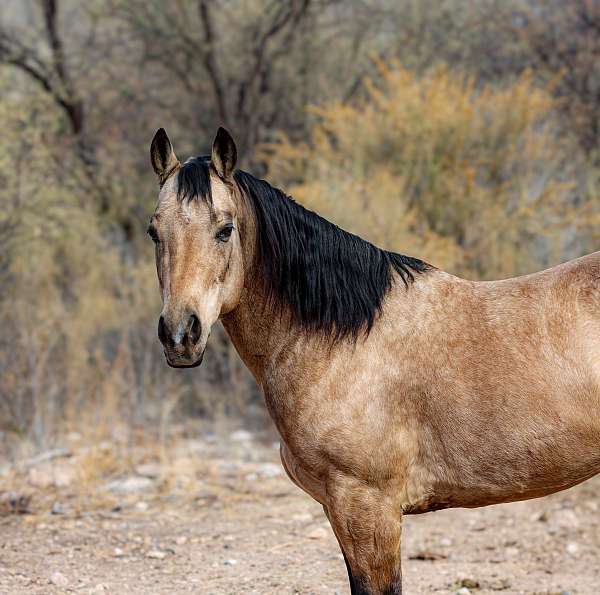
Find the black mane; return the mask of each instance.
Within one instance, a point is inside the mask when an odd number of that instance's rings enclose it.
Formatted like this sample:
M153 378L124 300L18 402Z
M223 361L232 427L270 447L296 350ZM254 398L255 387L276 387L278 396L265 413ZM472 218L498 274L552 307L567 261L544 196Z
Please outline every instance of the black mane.
M289 307L296 323L310 331L319 331L336 338L352 337L357 338L362 331L368 333L381 310L383 298L392 285L394 271L399 275L407 288L414 279L414 273L423 273L432 267L418 259L383 250L360 238L339 228L315 213L306 209L267 182L238 169L233 176L241 191L250 201L256 215L258 234L257 264L262 271L266 291L272 302L280 307ZM208 158L199 157L184 163L178 174L178 191L180 199L202 197L211 200Z

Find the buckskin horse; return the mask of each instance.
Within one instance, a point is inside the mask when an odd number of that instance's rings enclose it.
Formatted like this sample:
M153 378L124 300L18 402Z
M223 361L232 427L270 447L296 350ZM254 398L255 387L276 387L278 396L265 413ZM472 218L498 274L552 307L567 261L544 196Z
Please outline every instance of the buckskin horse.
M236 168L236 146L228 132L219 128L210 157L195 157L181 165L163 128L157 131L151 146L151 161L160 183L159 199L147 231L156 244L156 262L163 305L157 329L169 366L188 367L200 365L212 325L220 319L239 354L263 390L268 410L281 435L281 462L292 481L322 504L345 558L352 594L401 594L401 517L451 507L475 507L539 497L574 485L600 472L600 252L527 276L491 282L475 282L450 275L418 259L382 250L307 210L268 183Z

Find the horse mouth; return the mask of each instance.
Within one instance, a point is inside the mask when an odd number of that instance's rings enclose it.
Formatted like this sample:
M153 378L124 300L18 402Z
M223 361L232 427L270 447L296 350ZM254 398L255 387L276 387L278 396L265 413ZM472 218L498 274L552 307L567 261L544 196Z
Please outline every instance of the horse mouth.
M165 350L165 357L168 365L173 368L194 368L200 366L203 360L204 354L204 349L196 360L191 360L184 357L178 356L170 356Z

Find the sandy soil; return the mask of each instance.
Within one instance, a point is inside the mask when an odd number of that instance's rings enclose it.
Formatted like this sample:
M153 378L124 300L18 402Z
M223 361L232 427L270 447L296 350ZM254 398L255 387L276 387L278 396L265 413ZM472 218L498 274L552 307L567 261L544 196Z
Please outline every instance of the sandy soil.
M344 564L334 537L319 506L290 483L279 470L276 449L271 445L257 445L245 436L232 452L194 442L194 460L202 461L190 469L189 451L165 465L151 463L80 488L78 475L64 471L82 465L77 456L23 468L4 477L12 492L4 491L4 515L0 517L0 594L106 593L115 594L169 594L178 593L233 594L249 593L270 594L349 593ZM473 510L452 510L405 518L403 564L405 594L452 593L600 594L600 480L593 481L545 499ZM21 506L28 514L16 514L9 500L16 495L32 496L30 503Z

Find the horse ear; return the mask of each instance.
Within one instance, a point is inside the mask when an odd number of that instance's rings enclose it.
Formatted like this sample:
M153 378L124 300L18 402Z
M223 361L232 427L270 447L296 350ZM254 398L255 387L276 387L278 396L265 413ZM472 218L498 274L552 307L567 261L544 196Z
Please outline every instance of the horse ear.
M229 180L234 172L237 159L237 151L235 143L228 131L224 127L219 127L212 148L211 161L213 167L220 178L224 180Z
M154 171L162 182L166 177L174 168L179 163L166 132L162 127L156 132L152 141L150 151L151 161Z

